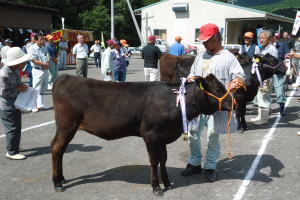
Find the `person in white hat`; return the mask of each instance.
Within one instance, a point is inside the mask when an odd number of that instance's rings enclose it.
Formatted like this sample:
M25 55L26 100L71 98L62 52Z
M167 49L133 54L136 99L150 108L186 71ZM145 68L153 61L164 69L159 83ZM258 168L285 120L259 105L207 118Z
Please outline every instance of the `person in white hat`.
M23 155L19 154L19 148L21 136L21 111L14 106L14 103L19 93L27 90L28 86L21 82L21 79L19 74L19 70L22 70L30 58L30 54L24 54L22 50L18 47L14 47L7 50L6 54L7 58L5 65L0 69L0 117L2 121L5 128L6 144L6 151L7 149L6 157L15 160L21 160L27 158Z

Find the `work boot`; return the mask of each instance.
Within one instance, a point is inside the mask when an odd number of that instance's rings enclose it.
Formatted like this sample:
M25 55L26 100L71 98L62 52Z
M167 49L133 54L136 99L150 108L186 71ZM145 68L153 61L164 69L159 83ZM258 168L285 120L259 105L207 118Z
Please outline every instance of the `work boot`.
M261 118L261 108L258 108L258 114L256 118L251 118L250 120L253 122L259 121Z
M186 168L180 172L181 176L189 176L197 174L201 174L202 173L202 169L201 165L197 166L194 166L190 164L187 164Z
M286 116L285 108L285 104L283 103L278 104L280 105L280 115L282 116Z
M255 125L263 125L268 124L270 110L266 108L261 108L261 119L258 121L253 124Z
M210 182L214 182L218 179L217 178L215 170L211 169L205 169L205 176L207 181Z

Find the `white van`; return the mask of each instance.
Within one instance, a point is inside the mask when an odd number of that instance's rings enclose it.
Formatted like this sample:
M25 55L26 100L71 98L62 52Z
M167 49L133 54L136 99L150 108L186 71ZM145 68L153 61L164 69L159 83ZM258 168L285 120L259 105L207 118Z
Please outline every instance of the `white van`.
M169 48L169 47L166 41L162 39L156 39L155 43L156 47L157 45L163 54L164 53L168 52Z

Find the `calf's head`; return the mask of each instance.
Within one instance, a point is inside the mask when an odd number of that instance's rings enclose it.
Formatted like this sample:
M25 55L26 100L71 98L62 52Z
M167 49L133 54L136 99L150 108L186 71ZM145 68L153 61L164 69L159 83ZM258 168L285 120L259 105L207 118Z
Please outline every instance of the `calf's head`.
M271 55L267 53L266 55L255 55L254 57L255 61L258 65L258 68L263 80L267 79L272 77L273 74L281 75L285 75L286 71L286 68L283 63L279 63L278 59Z
M225 87L213 74L209 74L206 78L198 77L195 78L195 82L197 86L197 91L194 98L194 103L196 107L197 107L199 112L208 115L212 114L215 112L221 109L222 110L230 111L232 108L232 97L227 91ZM222 96L224 98L221 100Z

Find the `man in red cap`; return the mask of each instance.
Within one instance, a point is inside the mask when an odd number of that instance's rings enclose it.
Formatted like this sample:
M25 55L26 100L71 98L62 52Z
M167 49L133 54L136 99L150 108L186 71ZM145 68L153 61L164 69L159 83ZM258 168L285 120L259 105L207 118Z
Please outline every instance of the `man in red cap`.
M101 73L104 79L104 81L115 81L114 76L114 70L113 53L113 49L114 49L116 44L117 44L114 40L110 39L112 40L108 40L107 43L108 47L106 49L103 53L101 60Z
M148 43L142 50L142 57L144 60L144 70L145 80L148 81L158 81L158 77L159 73L158 68L158 60L161 57L162 53L158 47L156 46L155 45L155 40L156 40L155 36L152 36L152 35L148 37Z
M215 24L206 24L200 28L200 34L198 39L202 42L206 50L199 53L195 59L187 80L192 81L192 76L200 76L205 77L211 73L215 75L219 81L226 85L231 90L235 89L241 81L242 83L245 78L245 73L234 55L221 46L222 38L219 29ZM224 111L219 111L211 115L201 115L192 121L195 123L190 123L189 128L190 135L191 135L189 144L191 153L186 168L181 173L182 176L189 176L202 173L201 161L202 157L200 136L206 125L207 127L207 135L208 141L206 155L206 159L204 165L206 181L212 182L216 181L217 177L215 172L217 164L216 162L220 154L219 134L226 133L228 117L228 113ZM236 128L235 117L232 117L231 126L231 132L235 132Z
M260 53L260 50L258 46L252 43L253 41L253 33L251 32L246 32L244 35L244 45L242 45L240 50L239 51L240 54L242 54L246 53L249 57L253 58L255 54L256 55Z

